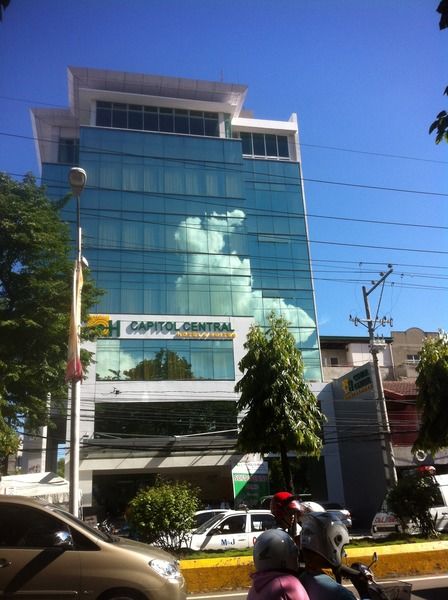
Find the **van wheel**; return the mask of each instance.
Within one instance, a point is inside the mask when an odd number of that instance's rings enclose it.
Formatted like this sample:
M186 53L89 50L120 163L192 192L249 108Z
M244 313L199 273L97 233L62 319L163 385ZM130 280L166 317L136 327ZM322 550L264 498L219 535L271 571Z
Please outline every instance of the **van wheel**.
M120 588L107 592L99 597L99 600L146 600L146 597L139 593L139 592L128 589Z

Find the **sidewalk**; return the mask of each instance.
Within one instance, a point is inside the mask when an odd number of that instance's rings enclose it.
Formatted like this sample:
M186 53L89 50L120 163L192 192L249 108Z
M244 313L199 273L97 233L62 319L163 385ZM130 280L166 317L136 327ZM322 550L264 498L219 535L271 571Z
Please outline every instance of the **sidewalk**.
M357 561L369 564L375 551L378 555L378 561L373 568L376 577L380 579L385 578L391 578L448 572L448 541L436 541L414 544L404 544L389 546L376 546L348 549L348 564ZM252 556L245 557L181 560L181 568L187 583L188 593L206 592L248 588L251 582L250 575L253 571Z

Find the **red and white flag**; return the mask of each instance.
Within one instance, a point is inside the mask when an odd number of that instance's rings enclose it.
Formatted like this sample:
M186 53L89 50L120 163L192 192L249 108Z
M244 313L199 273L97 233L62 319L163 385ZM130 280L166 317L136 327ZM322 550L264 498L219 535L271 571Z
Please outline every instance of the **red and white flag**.
M74 382L82 380L83 372L80 356L80 336L81 314L81 295L83 284L82 264L76 260L73 279L72 302L70 321L68 348L68 355L66 373L65 378L67 382Z

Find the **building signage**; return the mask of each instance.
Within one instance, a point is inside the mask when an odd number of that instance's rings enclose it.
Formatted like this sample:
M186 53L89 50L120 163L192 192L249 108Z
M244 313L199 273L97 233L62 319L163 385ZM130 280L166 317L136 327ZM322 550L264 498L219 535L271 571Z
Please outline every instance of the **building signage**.
M237 336L230 322L200 321L165 321L139 320L127 321L119 320L111 321L107 315L92 315L89 320L88 325L91 327L95 327L99 330L100 336L117 338L124 337L128 338L137 336L148 337L159 337L160 335L171 334L172 337L179 338L212 339L231 339Z
M339 379L339 381L342 391L343 399L349 399L366 394L374 389L370 363L368 363L352 371Z

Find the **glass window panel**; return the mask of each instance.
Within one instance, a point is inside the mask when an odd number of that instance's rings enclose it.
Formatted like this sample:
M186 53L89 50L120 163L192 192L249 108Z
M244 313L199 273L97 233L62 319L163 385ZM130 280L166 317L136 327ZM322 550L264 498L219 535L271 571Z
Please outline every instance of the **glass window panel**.
M122 247L128 249L138 250L139 252L134 254L139 254L141 257L140 251L142 247L143 239L143 223L139 221L132 222L130 219L123 222L122 227Z
M212 353L213 359L213 378L216 379L230 380L234 379L234 364L233 351L232 347L227 347L223 346L228 342L216 342L215 346Z
M278 155L281 157L289 157L288 139L287 136L277 136L278 150Z
M98 339L96 346L96 354L95 358L96 364L96 380L120 380L120 351L119 340L106 340Z
M138 105L129 105L128 123L129 129L135 129L139 130L143 129L143 107Z
M167 168L165 171L165 193L181 194L184 192L183 179L183 168Z
M194 372L192 368L189 343L188 345L184 341L182 344L167 341L167 346L165 358L166 366L166 376L168 380L188 380L194 378Z
M189 111L185 110L175 109L174 126L174 131L178 133L189 134L189 125L188 112Z
M191 314L210 314L210 296L208 288L204 284L196 283L196 280L201 278L199 277L193 279L192 277L188 280L189 286L188 290L189 307L188 307Z
M188 292L184 289L178 286L174 293L170 293L168 289L167 300L167 313L174 314L187 315L189 314L188 305Z
M253 154L252 143L252 134L243 132L239 135L241 136L242 144L242 150L243 154L251 155Z
M107 102L97 102L96 107L96 126L111 127L112 125L112 107L111 103Z
M253 152L255 156L265 156L266 152L265 151L265 145L264 134L254 134L252 135L253 141Z
M76 139L64 138L60 138L58 148L58 162L73 165L78 164L79 160L79 141Z
M110 219L102 219L99 221L98 232L98 243L99 247L111 249L116 248L117 250L120 246L121 240L121 229L119 221L115 222L114 220Z
M110 190L114 190L121 189L121 176L122 172L121 163L121 156L108 156L104 155L101 160L99 171L99 185L107 191L108 196L103 198L109 202L108 198L110 194ZM88 170L89 176L91 172Z
M140 377L141 364L143 361L143 342L136 340L128 341L120 340L120 375L121 379L125 379L138 380Z
M305 222L303 218L302 217L298 217L292 216L290 220L289 221L290 233L293 235L304 235L305 233Z
M123 169L122 182L123 190L138 191L142 189L143 183L143 167L140 165L130 165L124 164Z
M214 379L213 368L213 358L212 354L207 346L199 341L190 342L191 346L191 365L193 373L195 379L207 379L211 380Z
M218 117L216 116L212 116L211 118L206 116L204 122L205 135L210 136L219 137L219 124Z
M194 111L190 111L190 133L194 135L204 135L204 120L202 112Z
M121 290L121 301L122 311L129 313L137 313L142 312L143 308L143 299L141 286L136 286L138 285L128 283L124 283Z
M217 196L219 191L218 188L218 178L217 174L213 173L206 173L205 176L205 191L206 195L215 196Z
M159 113L159 130L163 132L174 132L174 118L173 109L165 108L160 108Z
M154 249L154 235L153 230L157 227L153 223L142 223L143 231L143 251Z
M212 287L210 292L211 300L211 314L216 315L229 315L232 308L232 295L230 290L217 290Z
M238 198L242 196L241 183L241 177L238 175L229 173L225 173L225 185L226 193L225 191L227 197L231 197Z
M200 191L199 177L199 173L197 171L190 169L184 169L185 181L185 193L192 195L199 195Z
M277 150L277 136L273 135L270 135L266 134L265 136L266 148L266 155L269 156L276 156L278 155Z
M153 107L144 107L144 129L150 131L159 131L159 122L158 109Z
M112 127L117 128L127 128L127 104L113 103L112 114Z
M148 166L143 168L144 180L144 191L157 192L162 191L163 187L162 183L163 181L163 169L159 167L152 166ZM152 202L152 199L147 199L147 200Z

